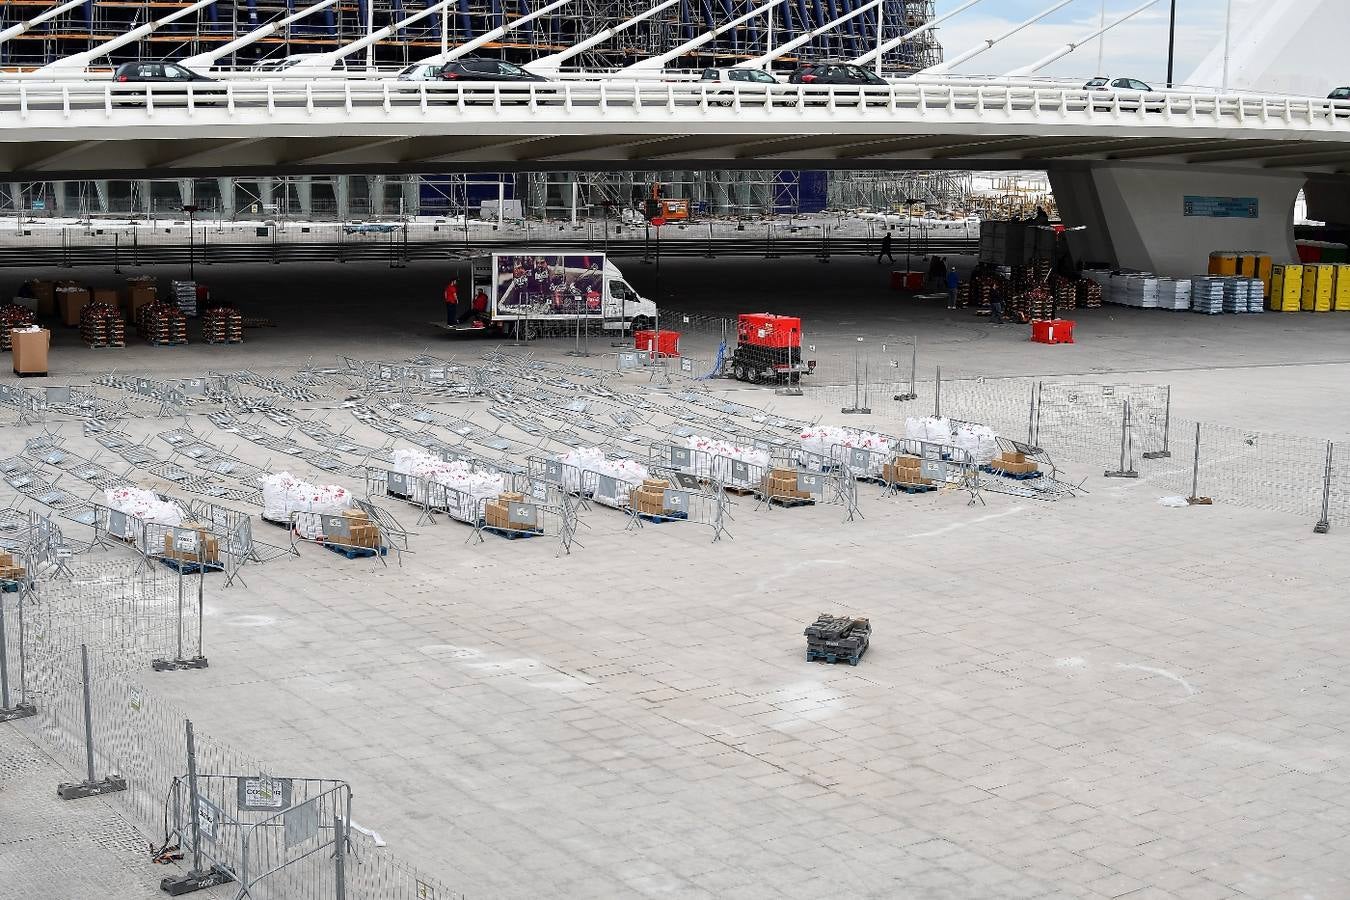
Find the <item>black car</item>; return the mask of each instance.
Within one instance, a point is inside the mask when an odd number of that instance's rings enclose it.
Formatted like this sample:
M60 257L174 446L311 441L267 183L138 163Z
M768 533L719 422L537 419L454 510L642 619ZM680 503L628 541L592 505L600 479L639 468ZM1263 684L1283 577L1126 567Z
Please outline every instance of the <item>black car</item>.
M123 63L114 71L113 80L119 83L138 82L171 83L184 84L196 82L218 83L217 80L192 71L176 63L162 62L142 62Z
M118 101L118 106L139 106L145 103L144 91L131 86L140 84L177 85L184 87L181 92L154 91L156 105L186 105L189 85L194 103L212 107L226 91L226 86L218 80L193 71L175 62L127 62L118 66L113 75L114 84L127 84L127 90L115 92L125 94L127 99Z
M888 82L877 75L870 69L853 63L833 62L814 62L801 65L790 74L788 81L794 84L819 85L888 86Z
M494 59L466 57L445 63L440 70L440 79L447 81L456 81L537 82L549 82L548 78L538 75L512 63Z

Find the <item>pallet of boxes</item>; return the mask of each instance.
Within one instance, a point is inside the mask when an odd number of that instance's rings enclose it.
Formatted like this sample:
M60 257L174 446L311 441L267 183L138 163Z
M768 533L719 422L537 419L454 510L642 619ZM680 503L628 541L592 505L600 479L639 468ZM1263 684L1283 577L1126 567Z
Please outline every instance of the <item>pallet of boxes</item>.
M798 470L786 468L771 468L762 479L759 490L761 497L775 503L786 506L795 506L813 503L814 499L810 493L799 489Z
M921 493L931 491L937 487L933 480L923 477L921 473L921 461L917 456L899 455L883 466L883 479L890 488L908 493Z
M201 524L188 521L177 527L166 528L164 535L164 561L169 567L186 574L197 574L200 570L217 571L221 569L219 545L217 537Z
M992 473L1019 480L1024 480L1039 477L1041 473L1037 463L1026 459L1025 455L1020 452L1008 451L996 456L987 468Z
M543 527L537 523L531 524L511 521L509 513L511 503L526 503L524 495L518 492L502 492L496 499L487 501L484 507L483 526L510 539L525 536L543 534Z
M866 618L839 617L821 613L815 622L805 628L804 633L807 639L806 661L823 661L831 663L846 661L855 667L870 644L870 621Z
M665 492L673 486L668 480L659 478L645 478L640 486L629 491L629 506L638 516L651 521L662 521L688 518L688 512L667 508Z
M7 592L18 591L22 582L26 580L27 574L25 568L17 564L12 553L0 551L0 591Z
M351 559L387 554L387 548L383 546L379 526L369 520L368 514L363 510L350 508L342 510L341 515L345 521L348 538L344 543L325 539L322 544L330 550Z

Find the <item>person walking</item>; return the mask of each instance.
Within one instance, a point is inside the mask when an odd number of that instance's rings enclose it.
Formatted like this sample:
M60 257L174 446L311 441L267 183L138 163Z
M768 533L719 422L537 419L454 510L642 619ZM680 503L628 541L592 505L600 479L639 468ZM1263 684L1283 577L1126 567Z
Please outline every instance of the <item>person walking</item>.
M447 324L451 326L456 324L458 297L457 279L451 279L444 291L444 298L446 306L447 318Z
M888 230L883 236L881 240L880 249L877 259L877 263L881 265L883 256L889 259L892 265L895 261L892 252L893 237L891 231Z
M960 280L957 270L953 267L946 272L946 285L948 293L948 298L947 309L956 309L957 305L958 291Z
M1004 322L1004 298L1000 288L996 287L991 291L990 299L991 317L991 324L1001 326Z

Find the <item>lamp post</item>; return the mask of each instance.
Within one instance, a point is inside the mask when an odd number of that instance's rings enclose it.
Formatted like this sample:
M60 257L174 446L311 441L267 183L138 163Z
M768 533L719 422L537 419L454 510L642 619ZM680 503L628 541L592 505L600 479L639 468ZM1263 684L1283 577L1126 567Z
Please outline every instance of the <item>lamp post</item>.
M1176 0L1171 0L1170 8L1169 27L1168 55L1166 84L1169 89L1174 86L1174 67L1176 23Z
M200 208L196 205L185 205L181 209L189 214L189 280L195 281L195 214Z

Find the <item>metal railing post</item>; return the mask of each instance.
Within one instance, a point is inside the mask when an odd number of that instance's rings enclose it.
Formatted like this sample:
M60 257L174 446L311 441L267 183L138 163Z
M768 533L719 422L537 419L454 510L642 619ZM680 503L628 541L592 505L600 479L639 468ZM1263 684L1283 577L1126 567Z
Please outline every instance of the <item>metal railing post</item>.
M34 715L37 711L32 704L26 702L26 688L24 684L22 606L22 598L19 604L19 643L20 669L19 700L14 706L10 707L7 647L7 631L5 613L4 595L0 593L0 722L12 721Z
M343 817L339 815L334 817L334 849L335 891L336 900L345 900L346 896L345 883L345 875L346 831Z
M1125 399L1123 407L1120 457L1119 468L1115 470L1105 470L1104 477L1111 478L1138 478L1138 473L1134 467L1133 451L1131 429L1131 407L1129 399Z
M939 365L936 369L934 403L934 417L938 419L941 415L941 369Z
M1328 533L1330 529L1329 516L1330 497L1332 473L1334 443L1328 442L1327 446L1322 499L1321 516L1314 528L1314 533L1323 534ZM0 629L0 641L3 641L2 629ZM4 664L0 660L0 665Z
M1143 459L1163 459L1171 457L1169 444L1170 436L1170 412L1171 388L1169 384L1166 389L1163 442L1162 449L1157 451L1150 451L1142 454Z
M912 335L912 342L911 368L908 388L906 392L894 396L893 399L897 401L911 401L917 399L916 385L917 379L917 335Z
M1211 505L1213 501L1207 497L1198 496L1198 475L1200 455L1200 447L1201 425L1197 422L1196 427L1193 462L1192 485L1191 493L1187 499L1189 505Z
M125 790L127 786L126 780L118 775L110 774L106 779L95 780L94 744L92 716L91 686L87 645L81 644L82 693L86 759L86 781L78 783L63 783L58 785L57 793L60 798L67 800L78 799Z

